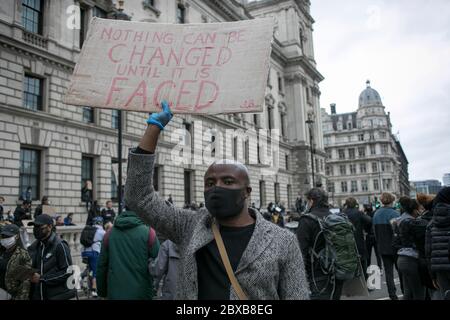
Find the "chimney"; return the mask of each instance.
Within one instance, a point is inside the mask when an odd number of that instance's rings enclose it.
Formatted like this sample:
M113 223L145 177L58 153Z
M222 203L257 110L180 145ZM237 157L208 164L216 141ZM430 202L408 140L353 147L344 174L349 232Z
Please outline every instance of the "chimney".
M332 104L330 104L331 112L332 115L336 114L336 104L334 103Z

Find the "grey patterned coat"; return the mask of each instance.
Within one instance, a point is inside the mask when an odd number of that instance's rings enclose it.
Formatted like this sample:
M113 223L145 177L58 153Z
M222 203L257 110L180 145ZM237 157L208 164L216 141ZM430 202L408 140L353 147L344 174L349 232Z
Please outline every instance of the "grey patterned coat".
M155 154L139 154L129 153L127 180L125 188L125 201L128 208L136 212L147 223L160 233L178 245L180 253L179 270L176 299L196 300L198 296L198 287L197 266L195 253L214 239L211 228L212 218L205 208L197 212L174 207L171 203L162 199L154 192L152 180ZM260 214L252 212L256 219L254 232L245 250L235 273L236 277L249 299L258 300L299 299L309 299L309 287L306 279L302 255L295 235L263 219ZM237 300L238 296L234 290L230 287L230 300Z

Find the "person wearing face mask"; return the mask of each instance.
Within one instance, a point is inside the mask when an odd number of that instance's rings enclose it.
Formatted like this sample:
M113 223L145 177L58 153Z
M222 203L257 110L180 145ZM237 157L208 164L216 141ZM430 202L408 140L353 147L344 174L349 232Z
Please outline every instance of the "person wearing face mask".
M72 265L72 259L68 244L57 235L55 231L53 219L48 214L44 214L37 216L35 220L27 225L33 226L33 234L36 240L28 249L32 260L32 267L40 271L33 274L31 278L31 300L67 300L75 297L77 290L67 287L67 280L73 274L68 272L68 267Z
M20 231L19 227L13 224L10 224L2 227L0 234L0 244L3 248L3 252L0 256L0 288L6 291L11 296L11 300L29 300L30 281L27 279L17 279L17 275L21 267L31 269L31 259L27 251L23 246L20 239L19 232Z
M157 195L153 189L152 174L156 156L155 151L160 132L166 126L173 116L167 103L162 102L162 112L151 114L146 131L138 147L129 153L127 181L125 188L125 204L136 213L148 224L177 245L181 253L178 273L177 294L176 299L204 300L287 299L309 299L309 290L305 275L302 255L294 234L274 225L249 207L251 188L248 170L244 165L232 160L217 161L210 165L204 176L204 189L205 207L197 211L177 208Z

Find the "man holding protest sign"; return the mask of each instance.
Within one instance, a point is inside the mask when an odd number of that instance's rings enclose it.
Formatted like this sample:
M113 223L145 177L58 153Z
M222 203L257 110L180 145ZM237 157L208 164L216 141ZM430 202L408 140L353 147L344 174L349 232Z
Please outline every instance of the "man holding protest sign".
M125 189L125 201L128 208L138 213L141 218L164 236L178 245L181 254L179 271L177 299L309 299L309 292L302 257L295 235L263 219L261 215L249 207L249 198L252 190L247 169L244 165L234 161L226 160L215 162L209 167L204 176L204 194L206 207L198 212L177 208L157 195L154 190L152 181L156 146L160 132L169 122L173 115L167 103L162 102L163 112L153 113L147 121L149 125L138 147L129 156L127 183Z

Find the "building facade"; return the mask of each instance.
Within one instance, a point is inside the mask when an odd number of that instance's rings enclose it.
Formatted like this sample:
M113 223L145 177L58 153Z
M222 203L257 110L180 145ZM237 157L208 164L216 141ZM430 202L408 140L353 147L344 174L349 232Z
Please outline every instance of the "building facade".
M35 205L45 194L60 214L74 212L77 221L84 221L86 210L81 198L81 187L88 180L92 181L93 198L103 205L107 199L117 199L118 127L118 111L66 105L63 99L92 17L112 18L117 9L111 0L63 0L59 1L39 0L5 0L0 7L0 194L6 198L5 206L14 206L20 194L30 186ZM203 201L203 176L208 164L194 161L213 141L217 152L227 158L233 157L239 159L258 158L258 163L249 165L252 187L252 202L262 207L275 200L282 201L288 206L292 206L298 193L303 193L312 186L312 172L317 181L324 181L325 159L319 103L320 92L318 85L323 78L316 68L314 58L312 28L314 21L310 14L309 1L283 1L187 0L125 0L124 12L135 21L170 23L206 23L243 20L270 15L276 19L270 71L267 83L264 112L259 114L241 114L212 116L176 115L162 135L158 146L157 163L154 174L154 188L164 197L171 195L176 205ZM147 113L127 112L123 114L123 176L126 176L126 161L128 150L137 145L146 127ZM262 129L279 129L279 135L267 141L278 140L277 149L254 147L235 134L227 144L216 141L228 128L237 132ZM180 163L175 163L172 156L181 143L185 152ZM304 122L312 119L309 128Z
M450 173L446 173L445 175L444 173L443 180L443 185L446 186L450 186Z
M409 195L408 161L399 141L392 133L392 126L389 113L386 113L379 93L373 89L368 80L366 89L359 96L359 106L356 112L338 114L336 110L336 105L332 103L330 115L322 108L322 113L325 149L327 154L326 166L327 188L331 199L334 204L339 206L343 204L346 198L353 197L357 199L360 204L372 203L383 192L390 192L398 196Z
M441 190L443 186L439 180L426 180L422 181L412 181L412 183L416 189L416 193L421 193L435 195Z

